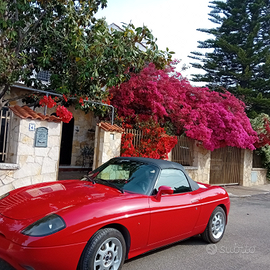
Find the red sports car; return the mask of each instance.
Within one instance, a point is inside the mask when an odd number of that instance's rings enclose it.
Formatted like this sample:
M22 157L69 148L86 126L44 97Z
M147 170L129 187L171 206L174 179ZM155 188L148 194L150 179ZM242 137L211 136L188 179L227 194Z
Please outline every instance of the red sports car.
M18 270L116 270L121 268L125 260L159 247L200 234L205 241L213 243L220 241L223 236L227 222L230 205L229 197L226 191L220 187L197 183L190 178L180 164L167 161L142 158L127 158L121 157L112 159L95 170L82 180L68 180L38 184L18 189L0 197L0 257Z

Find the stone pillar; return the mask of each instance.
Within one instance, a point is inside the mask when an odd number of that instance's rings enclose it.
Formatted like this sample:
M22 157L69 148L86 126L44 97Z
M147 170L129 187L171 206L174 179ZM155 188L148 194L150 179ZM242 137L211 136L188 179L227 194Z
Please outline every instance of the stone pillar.
M112 131L108 130L107 131L102 128L103 127L98 126L96 127L95 138L95 148L94 153L93 170L95 169L112 158L120 156L121 146L121 132Z
M241 152L241 158L242 162L241 167L241 171L239 184L243 186L248 186L251 181L252 162L253 158L253 153L252 151L247 149L243 149Z
M210 182L210 169L211 155L211 151L205 149L201 146L199 144L199 147L195 141L194 142L194 155L193 166L186 166L184 167L187 172L192 179L198 182L209 184Z

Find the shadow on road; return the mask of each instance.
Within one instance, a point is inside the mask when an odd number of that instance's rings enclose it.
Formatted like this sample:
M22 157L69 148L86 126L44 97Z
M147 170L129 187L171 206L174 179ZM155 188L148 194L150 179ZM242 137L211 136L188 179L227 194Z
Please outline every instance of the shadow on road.
M202 245L207 245L207 243L199 236L193 236L193 237L177 242L160 248L152 250L141 255L140 255L128 260L126 260L126 262L130 262L135 261L139 259L143 258L158 252L164 251L164 250L172 248L172 247L184 245L190 246L197 245L197 246Z

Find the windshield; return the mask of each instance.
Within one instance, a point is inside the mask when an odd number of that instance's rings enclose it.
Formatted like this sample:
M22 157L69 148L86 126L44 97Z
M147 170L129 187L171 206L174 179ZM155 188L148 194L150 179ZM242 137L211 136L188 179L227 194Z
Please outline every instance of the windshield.
M117 160L112 160L106 163L105 164L89 174L89 177L94 181L98 183L112 185L112 184L117 188L124 190L147 195L152 191L153 185L155 180L158 173L158 167L141 162L130 160L115 159Z

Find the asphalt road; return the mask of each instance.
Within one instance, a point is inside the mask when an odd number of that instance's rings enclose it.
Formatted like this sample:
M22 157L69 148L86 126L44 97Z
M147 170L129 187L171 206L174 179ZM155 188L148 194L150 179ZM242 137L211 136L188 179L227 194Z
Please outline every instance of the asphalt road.
M232 269L243 270L270 270L270 264L270 194L265 195L259 195L243 198L231 198L231 209L227 228L223 238L217 245L209 245L202 241L200 237L195 237L170 246L162 249L156 250L128 261L123 265L123 270L187 270L224 269L228 270ZM12 270L6 266L0 260L0 270Z

